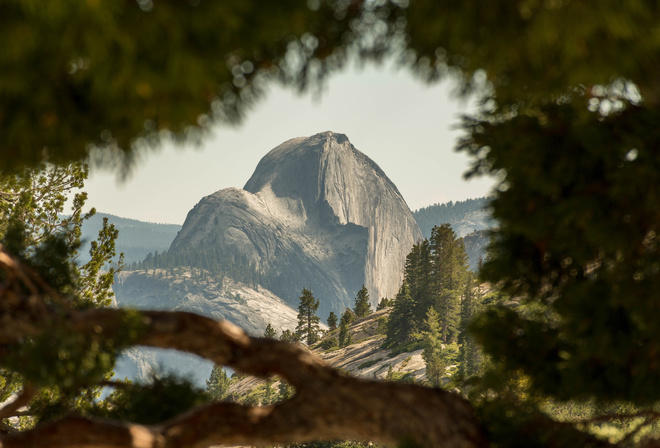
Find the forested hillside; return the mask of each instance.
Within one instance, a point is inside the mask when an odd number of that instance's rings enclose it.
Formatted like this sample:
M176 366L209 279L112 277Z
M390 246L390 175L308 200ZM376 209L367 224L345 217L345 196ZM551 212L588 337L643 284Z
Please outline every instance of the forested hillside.
M494 224L487 209L490 198L485 197L480 198L468 199L464 201L450 202L440 204L436 204L421 208L412 213L419 226L425 238L430 238L432 228L445 223L449 223L458 236L464 236L475 231L492 227Z
M181 227L181 225L144 222L103 213L98 213L83 223L82 232L83 245L80 254L81 261L85 262L88 258L89 242L97 236L104 218L108 218L109 223L114 225L119 232L119 236L116 243L116 253L124 253L126 263L142 261L149 253L162 252L168 249Z

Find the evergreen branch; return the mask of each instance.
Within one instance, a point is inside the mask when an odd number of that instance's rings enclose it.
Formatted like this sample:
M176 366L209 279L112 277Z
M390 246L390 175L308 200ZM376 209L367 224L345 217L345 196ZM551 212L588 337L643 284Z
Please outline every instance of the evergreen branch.
M656 419L660 418L660 412L651 410L644 410L636 412L627 414L619 414L615 413L607 414L602 414L597 416L579 420L570 423L572 424L585 425L604 422L609 421L616 419L631 419L643 417Z
M16 203L20 194L16 192L10 191L0 191L0 200L1 200L7 203L12 204Z

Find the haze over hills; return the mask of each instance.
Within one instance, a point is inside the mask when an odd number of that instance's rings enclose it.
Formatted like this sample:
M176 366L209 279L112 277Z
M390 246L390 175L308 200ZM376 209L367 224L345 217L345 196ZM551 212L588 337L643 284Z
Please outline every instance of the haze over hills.
M154 223L125 218L99 212L85 222L82 228L82 235L83 245L80 251L80 260L85 263L89 258L88 252L90 247L89 242L97 238L98 232L102 227L103 218L107 218L119 231L119 236L116 242L116 253L124 253L126 264L143 260L149 253L166 251L182 226L178 225Z
M417 222L425 238L430 238L432 227L445 223L449 223L458 236L463 237L473 232L482 230L492 228L495 224L488 209L489 198L484 197L480 198L470 199L463 201L451 202L440 204L435 204L421 208L412 213Z

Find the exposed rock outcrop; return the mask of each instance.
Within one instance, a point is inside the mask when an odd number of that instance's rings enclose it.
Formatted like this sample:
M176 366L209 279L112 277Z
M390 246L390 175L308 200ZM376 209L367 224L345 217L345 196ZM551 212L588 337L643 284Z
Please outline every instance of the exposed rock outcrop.
M479 267L479 261L485 259L488 246L490 242L490 237L489 230L478 230L464 236L463 239L467 255L468 255L470 268L472 271L477 272Z
M297 311L285 303L269 290L261 287L248 285L228 278L218 279L210 276L204 280L196 278L194 270L180 268L174 276L167 270L162 269L120 272L115 278L113 289L116 295L116 306L143 309L188 311L218 319L228 320L241 327L253 336L261 336L265 327L270 323L279 333L283 330L294 330L297 324ZM178 376L190 379L199 387L205 387L205 381L211 372L212 364L208 361L193 355L152 348L134 347L124 352L118 361L115 371L117 377L140 381L148 380L152 372L175 372Z
M213 247L249 263L262 273L269 289L295 307L302 287L310 288L321 303L320 313L341 312L345 306L352 306L355 295L363 284L368 287L373 306L383 297L394 297L402 281L405 258L412 246L422 235L407 205L396 187L374 161L353 147L345 135L326 132L307 138L294 138L276 147L263 158L243 189L228 188L203 198L189 213L184 225L170 248L171 252Z
M190 270L173 276L166 270L159 270L121 272L116 276L113 287L118 307L157 310L188 311L220 320L228 320L237 325L253 336L260 336L268 323L279 329L293 330L297 324L297 311L285 303L277 296L267 289L254 285L248 285L225 277L219 281L211 276L205 280L192 278Z

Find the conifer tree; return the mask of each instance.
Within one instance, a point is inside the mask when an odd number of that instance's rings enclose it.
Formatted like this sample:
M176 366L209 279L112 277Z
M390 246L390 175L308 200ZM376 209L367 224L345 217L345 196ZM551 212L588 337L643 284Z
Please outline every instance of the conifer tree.
M76 262L80 249L83 222L97 213L93 208L87 213L82 213L88 195L81 190L88 175L88 166L78 163L62 166L52 166L25 170L20 176L0 175L0 247L14 253L48 284L64 293L63 297L48 304L53 310L62 305L70 310L106 307L111 304L113 295L111 287L115 274L123 268L123 253L116 259L115 243L119 231L104 218L97 239L91 242L88 262L82 265ZM47 416L52 418L90 408L100 395L101 386L79 388L93 378L106 381L111 375L114 359L112 347L95 338L80 338L68 339L70 343L76 340L77 351L71 352L71 345L59 352L52 343L63 336L50 323L39 318L47 336L35 339L27 338L20 344L14 345L0 357L0 403L7 402L11 396L20 393L21 389L41 383L40 399L27 404L25 411L33 422L38 422ZM2 270L0 281L5 292L10 291L11 300L2 302L4 316L18 317L13 291L6 287L7 278ZM43 363L48 366L40 371L28 368L31 363ZM51 386L65 378L70 387ZM70 215L64 215L67 200L71 203ZM6 430L5 420L0 422L0 434ZM25 350L29 346L31 355L17 355ZM2 324L3 329L11 328L7 321Z
M329 329L329 331L333 331L337 329L337 324L338 320L337 317L334 312L330 312L327 322Z
M378 304L376 310L377 311L379 311L387 307L393 306L393 302L395 301L389 299L386 297L385 297L381 299L381 300Z
M359 318L364 317L372 313L372 311L367 288L363 285L359 292L357 294L354 304L354 312L358 319Z
M394 308L389 317L388 321L386 334L385 347L392 347L398 344L407 342L411 339L414 332L414 304L407 281L404 282L394 301Z
M304 339L307 345L311 345L317 341L320 330L320 319L316 314L317 311L320 304L318 299L315 299L311 291L305 288L303 288L298 309L298 324L295 333L300 339Z
M277 335L277 333L276 331L272 326L270 322L267 325L267 326L264 331L263 337L268 338L275 339Z
M354 313L350 308L346 308L340 319L340 327L338 339L339 339L339 347L341 348L345 347L350 344L351 339L349 329L350 325L356 317Z
M471 336L468 331L468 325L480 310L480 306L479 299L475 290L475 280L473 274L468 274L465 286L465 291L461 305L461 327L459 335L459 343L460 347L459 358L459 373L466 378L481 372L483 361L481 351Z
M263 405L267 405L274 401L274 398L272 392L272 385L273 381L274 381L272 377L268 377L266 380L264 396L262 403ZM263 336L266 338L275 339L277 335L277 333L269 321L266 328L265 328Z
M215 364L209 377L206 381L207 388L207 392L212 399L217 401L222 400L227 397L232 380L230 379L222 365L216 365Z
M432 229L430 243L432 258L432 294L434 298L434 305L438 312L442 333L442 339L445 344L456 341L460 317L460 309L461 297L464 292L464 286L468 270L468 262L462 238L458 238L449 224L443 224Z
M281 333L281 334L279 339L284 342L295 343L299 341L300 339L298 335L290 330L286 329Z
M413 305L413 315L411 323L416 332L425 318L426 310L435 303L432 291L432 259L430 246L428 240L423 240L413 246L412 250L406 259L405 270L405 279L408 285L410 297Z
M426 328L421 334L424 347L422 355L426 363L426 372L427 380L435 387L439 387L443 385L443 380L447 375L447 369L456 359L458 352L458 346L455 344L444 344L443 339L442 328L439 315L434 308L430 308L427 313L427 317L424 323Z
M279 388L279 400L282 401L292 398L295 393L295 388L291 385L285 381L281 380L280 379Z

